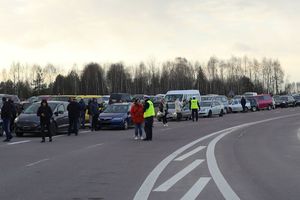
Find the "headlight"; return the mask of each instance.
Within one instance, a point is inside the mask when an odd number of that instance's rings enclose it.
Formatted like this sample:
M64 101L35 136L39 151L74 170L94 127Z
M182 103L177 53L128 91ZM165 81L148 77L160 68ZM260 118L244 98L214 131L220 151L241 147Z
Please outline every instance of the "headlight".
M19 117L16 117L14 121L14 123L17 123L19 119Z

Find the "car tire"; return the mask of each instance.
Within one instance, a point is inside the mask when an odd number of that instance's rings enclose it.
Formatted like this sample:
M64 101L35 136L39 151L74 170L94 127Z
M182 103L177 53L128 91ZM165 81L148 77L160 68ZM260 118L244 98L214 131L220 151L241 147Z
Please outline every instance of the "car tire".
M124 123L123 129L126 130L128 129L128 123L126 119Z
M267 109L270 110L272 110L272 108L270 104Z
M229 112L232 113L233 113L232 110L232 108L229 108Z
M212 111L210 110L208 114L208 118L211 118L212 116Z
M256 107L252 107L252 111L255 112L257 111L257 108Z
M23 137L24 133L22 132L16 132L16 136L19 137Z
M219 115L219 117L223 117L224 113L223 109L222 109Z

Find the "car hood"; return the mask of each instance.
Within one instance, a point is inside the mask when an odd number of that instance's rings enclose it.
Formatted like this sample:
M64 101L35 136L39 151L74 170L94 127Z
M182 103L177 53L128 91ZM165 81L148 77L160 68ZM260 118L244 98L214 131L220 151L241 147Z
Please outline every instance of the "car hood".
M125 118L127 114L125 113L101 113L99 116L99 118Z
M21 113L23 114L19 115L18 120L18 122L24 122L22 123L26 122L29 122L40 123L40 118L35 114L27 114Z

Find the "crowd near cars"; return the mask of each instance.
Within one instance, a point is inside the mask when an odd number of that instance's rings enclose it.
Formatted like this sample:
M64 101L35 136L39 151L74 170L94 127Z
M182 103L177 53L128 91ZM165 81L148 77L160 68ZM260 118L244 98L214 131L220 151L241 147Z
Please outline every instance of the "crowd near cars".
M0 109L2 106L2 96L12 100L17 110L17 114L13 124L13 129L16 136L22 136L25 134L40 134L40 123L37 114L37 110L42 100L47 100L49 105L53 111L53 115L51 121L51 128L54 134L67 132L69 124L67 107L69 103L69 98L74 98L78 101L83 100L87 106L90 100L95 99L99 106L98 129L103 129L108 128L115 129L127 129L133 126L130 111L133 99L138 99L143 102L145 94L139 94L133 95L125 93L113 93L110 95L44 95L31 97L24 101L20 101L17 95L0 94ZM174 120L178 121L191 119L190 99L196 98L200 104L200 108L197 116L210 118L216 116L223 117L225 114L241 112L254 112L262 110L271 110L277 108L295 107L300 105L300 94L286 95L281 96L277 95L272 96L269 94L258 94L254 92L249 92L229 98L223 95L211 94L202 96L198 90L173 90L163 94L158 94L150 97L155 107L158 107L163 98L168 105L168 112L166 116L167 120ZM90 122L88 108L84 119L88 123ZM157 120L161 121L163 116L157 111ZM245 98L246 102L244 109L241 103L241 98ZM0 128L0 136L4 133ZM176 106L175 102L179 103L180 107ZM2 122L0 119L0 126Z

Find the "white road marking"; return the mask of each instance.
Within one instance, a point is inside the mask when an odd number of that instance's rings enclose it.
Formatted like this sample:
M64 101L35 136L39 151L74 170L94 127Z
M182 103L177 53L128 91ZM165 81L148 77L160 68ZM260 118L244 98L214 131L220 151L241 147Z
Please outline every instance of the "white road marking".
M229 131L222 134L217 137L209 143L207 151L207 162L210 173L216 184L223 196L226 200L240 200L240 199L225 179L218 167L218 165L215 156L215 147L216 143L220 140L225 136L235 131L236 130L231 130L233 131Z
M26 167L30 167L38 164L49 160L50 159L43 159L41 160L40 160L36 162L31 163L27 165L26 166Z
M86 147L86 149L94 148L100 146L104 145L102 144L104 143L99 143L101 144L97 144Z
M23 140L25 141L21 141L15 142L7 143L7 145L13 145L25 143L31 142L31 140Z
M180 180L183 178L192 171L203 162L205 161L203 160L195 160L195 161L182 170L176 174L171 178L165 182L153 191L158 192L165 192L169 190L172 187Z
M200 146L191 151L181 156L174 160L177 161L182 161L191 156L202 150L206 148L205 146Z
M205 140L209 138L233 129L242 128L253 125L270 121L285 118L297 116L299 116L300 114L294 114L290 115L285 115L280 117L272 118L260 121L253 122L240 125L229 128L209 134L194 141L180 148L168 156L159 163L150 173L146 178L145 180L135 195L133 200L135 200L148 199L153 187L159 176L168 165L174 159L183 152L189 148L195 145L200 142Z
M81 133L90 133L92 131L80 131L82 132L78 132Z
M195 200L202 191L204 188L208 183L211 179L210 177L201 177L190 189L180 200Z

